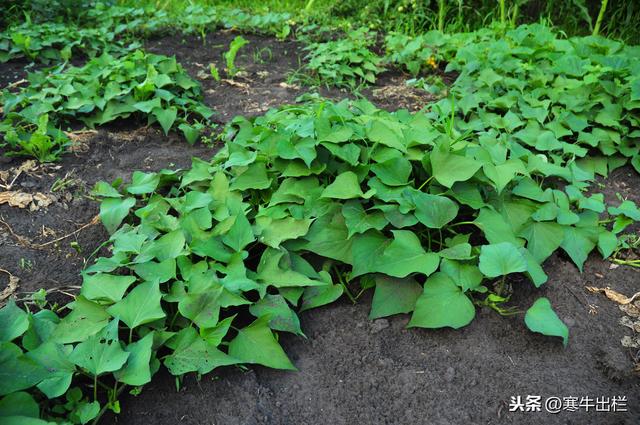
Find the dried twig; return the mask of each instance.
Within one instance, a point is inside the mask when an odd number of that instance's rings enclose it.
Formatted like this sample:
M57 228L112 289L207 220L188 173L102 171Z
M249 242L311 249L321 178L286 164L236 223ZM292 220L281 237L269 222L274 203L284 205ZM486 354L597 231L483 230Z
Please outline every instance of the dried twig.
M61 241L67 238L75 235L85 229L89 227L99 223L100 219L99 215L97 215L92 218L92 220L82 226L74 231L68 234L42 244L35 245L36 248L42 248L47 246Z
M16 234L8 223L1 219L0 220L0 224L4 225L8 230L11 235L22 245L31 248L35 247L34 246L28 239L22 236Z

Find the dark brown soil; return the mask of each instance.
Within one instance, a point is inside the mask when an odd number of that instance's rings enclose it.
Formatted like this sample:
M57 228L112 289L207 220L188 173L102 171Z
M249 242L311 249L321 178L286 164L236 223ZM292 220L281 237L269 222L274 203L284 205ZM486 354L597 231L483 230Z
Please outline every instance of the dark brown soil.
M632 373L634 353L622 347L619 340L631 331L617 323L624 313L603 295L587 293L585 286L608 286L629 296L639 290L640 270L624 266L616 267L592 254L582 275L564 255L557 254L544 266L551 279L539 291L523 281L515 281L514 305L526 310L537 297L546 295L571 331L567 349L557 340L528 332L520 315L507 318L481 308L472 324L458 331L405 329L408 317L396 317L371 322L367 318L371 294L366 294L355 306L344 300L300 315L307 339L282 335L282 343L300 372L283 372L253 366L247 371L225 367L198 380L188 375L177 392L174 378L161 371L139 396L122 396L123 413L105 418L104 423L173 425L181 424L457 424L640 424L640 380ZM50 194L57 198L48 208L35 211L0 205L0 267L19 278L18 298L42 287L50 289L53 298L63 303L70 299L54 288L80 285L79 272L107 235L100 225L90 225L71 236L44 247L35 247L70 234L90 222L98 213L98 204L86 195L97 180L129 179L132 171L189 167L191 157L210 158L217 147L191 146L176 138L164 137L156 128L129 128L111 127L80 136L79 147L56 165L42 166L19 175L11 190ZM280 42L246 35L250 42L237 61L247 74L231 83L202 79L206 102L220 112L216 119L224 123L236 114L255 115L280 104L293 102L306 89L284 85L287 74L298 67L299 46L292 42ZM594 397L627 396L629 413L568 412L552 415L541 412L509 413L509 397L519 395ZM174 54L194 77L213 60L223 70L221 55L235 34L223 33L209 36L205 47L197 39L170 37L148 43L151 51ZM621 168L604 183L608 201L618 192L639 203L640 178L629 168ZM400 97L382 96L377 103L387 108L407 107L413 109L428 98L402 105ZM381 78L381 87L403 85L399 74L391 72ZM269 46L274 59L256 64L253 52ZM1 158L0 171L13 171L24 161ZM55 181L69 183L66 188L50 193ZM322 93L337 98L347 95L336 90ZM16 67L8 64L0 66L0 75ZM7 285L7 276L0 274L0 291Z

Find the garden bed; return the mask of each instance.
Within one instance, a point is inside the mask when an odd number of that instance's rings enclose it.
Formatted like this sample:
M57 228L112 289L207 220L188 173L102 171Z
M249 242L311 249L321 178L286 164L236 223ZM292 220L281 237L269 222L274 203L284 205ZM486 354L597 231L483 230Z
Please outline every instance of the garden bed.
M640 270L624 266L615 267L592 254L581 275L567 257L555 253L544 265L550 281L538 290L524 280L517 282L512 304L524 312L540 295L551 299L560 318L570 327L571 337L566 349L555 339L528 332L519 315L505 318L488 309L478 309L478 319L462 330L405 329L409 317L367 320L371 294L366 294L354 306L344 297L337 303L301 314L301 325L308 339L283 334L281 343L300 372L285 372L253 366L246 371L230 367L219 369L197 381L191 373L176 392L175 379L163 370L136 396L122 396L122 414L104 418L105 423L138 424L224 424L405 423L630 424L638 422L640 384L633 372L632 350L624 348L619 341L632 331L618 323L624 313L603 295L586 292L585 286L609 287L629 296L637 291ZM57 164L28 167L13 181L23 160L0 158L0 171L8 171L12 190L50 195L51 205L34 210L0 205L0 266L19 279L18 298L44 287L51 292L52 299L64 304L81 282L79 272L108 235L95 220L99 204L86 196L97 181L129 180L132 172L190 167L191 156L209 160L220 146L189 146L177 137L164 135L156 128L129 122L77 135L77 146ZM308 89L287 81L287 76L299 67L300 47L296 42L247 35L250 43L237 60L244 73L233 80L215 81L205 67L212 62L222 68L221 55L235 34L221 32L208 35L206 44L195 38L174 36L148 41L149 51L174 56L202 84L205 103L217 112L213 119L222 125L237 115L256 116L275 106L292 103ZM628 397L628 412L565 412L553 416L542 412L509 413L510 396L572 397ZM381 75L377 84L362 93L387 111L400 108L417 109L431 99L425 94L404 95L404 77L394 70ZM615 193L639 203L640 178L629 166L614 171L601 189L607 201L615 200ZM14 63L0 65L4 85L24 77ZM335 99L351 96L336 89L320 89L321 95ZM0 276L0 291L10 282L4 274ZM396 97L382 94L401 91Z

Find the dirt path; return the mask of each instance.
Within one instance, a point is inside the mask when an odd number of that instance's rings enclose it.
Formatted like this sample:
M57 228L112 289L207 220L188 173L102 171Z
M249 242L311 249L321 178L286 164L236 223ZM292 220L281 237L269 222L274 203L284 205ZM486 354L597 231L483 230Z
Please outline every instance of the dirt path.
M460 331L404 329L408 317L395 317L372 322L367 319L370 294L353 306L347 300L300 315L307 339L282 335L283 345L300 372L292 373L253 367L244 372L236 368L221 369L198 380L188 375L177 393L174 379L162 371L137 397L127 396L121 401L123 412L117 417L105 418L105 423L134 424L438 424L640 424L640 381L632 372L632 353L622 347L619 340L631 331L617 323L624 313L603 295L586 293L585 285L608 286L628 295L639 291L640 271L629 267L613 268L593 254L581 276L567 258L555 254L545 265L550 281L538 291L525 281L516 282L514 303L524 310L539 296L547 296L572 333L566 350L558 341L527 332L521 317L504 318L489 310L478 310L479 319ZM86 195L97 180L129 179L132 171L189 167L191 157L211 158L218 147L190 146L174 137L167 138L154 128L146 129L127 123L125 127L109 127L82 136L80 147L57 164L22 172L11 189L54 196L51 206L35 211L0 205L0 267L20 278L19 292L80 285L79 272L93 251L108 237L100 225L90 225L78 233L43 248L33 247L66 236L90 222L98 212L98 205ZM237 61L246 73L232 83L201 79L207 103L219 112L215 120L225 123L237 114L255 115L280 104L294 102L306 89L286 84L286 76L299 66L300 46L292 42L279 43L268 39L246 36L251 41ZM508 412L509 396L598 397L627 396L629 413L565 412L556 415ZM221 54L235 34L223 33L208 36L207 46L192 38L170 37L151 41L147 47L155 53L174 54L195 78L213 62L223 69ZM394 94L402 84L402 75L390 72L382 76L379 86L364 92L381 107L415 109L429 99ZM640 178L628 168L617 170L604 186L608 201L618 192L639 203ZM0 158L0 169L12 178L23 160ZM0 66L0 75L5 69L22 78L14 63ZM339 91L321 90L322 94L338 99L347 95ZM70 298L56 291L52 298L62 303ZM0 274L0 291L8 283L7 277ZM50 192L54 185L63 189Z

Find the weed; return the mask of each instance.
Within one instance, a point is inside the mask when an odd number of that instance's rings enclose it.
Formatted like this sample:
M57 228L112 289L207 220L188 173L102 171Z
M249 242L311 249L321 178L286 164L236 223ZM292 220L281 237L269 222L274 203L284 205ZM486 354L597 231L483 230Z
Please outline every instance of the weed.
M347 34L346 38L333 41L312 43L303 48L307 53L306 58L308 62L305 67L306 72L323 84L329 86L343 87L354 89L363 85L375 83L376 77L383 69L381 65L382 59L370 50L375 41L375 34L370 32L364 27Z
M229 77L233 78L239 71L235 63L236 57L238 53L241 48L250 42L241 36L236 36L229 46L229 50L223 54L226 65L226 71Z

